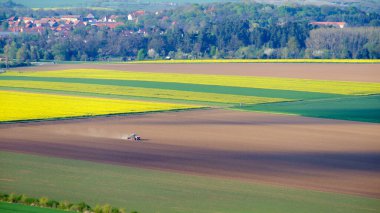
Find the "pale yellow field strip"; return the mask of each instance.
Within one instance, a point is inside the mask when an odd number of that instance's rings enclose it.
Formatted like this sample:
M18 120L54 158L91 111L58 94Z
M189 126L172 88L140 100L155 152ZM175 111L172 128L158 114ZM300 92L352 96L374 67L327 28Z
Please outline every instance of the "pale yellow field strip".
M0 86L20 88L24 88L43 89L64 91L79 92L86 92L100 94L123 95L142 97L159 98L181 100L212 102L223 103L231 103L235 104L240 103L250 104L269 103L287 101L291 101L290 99L276 98L271 98L239 95L219 94L211 93L193 92L172 90L143 88L135 87L119 86L101 85L91 84L73 83L51 82L25 81L13 80L0 80Z
M13 121L24 120L41 119L62 118L84 116L89 116L113 114L147 112L171 110L182 109L195 108L199 107L193 105L175 104L152 102L135 101L84 97L46 94L40 94L20 92L10 91L0 91L0 121Z
M341 81L319 80L284 78L263 77L243 76L210 75L198 74L186 74L164 73L135 72L107 70L86 69L74 69L70 70L65 70L41 72L9 72L2 75L15 76L27 76L50 77L81 78L107 79L128 80L168 82L198 84L226 86L253 88L300 91L350 95L357 95L380 94L380 83L357 82Z
M380 59L204 59L186 60L177 59L173 60L156 60L138 61L126 62L124 63L145 64L182 64L205 63L380 63Z

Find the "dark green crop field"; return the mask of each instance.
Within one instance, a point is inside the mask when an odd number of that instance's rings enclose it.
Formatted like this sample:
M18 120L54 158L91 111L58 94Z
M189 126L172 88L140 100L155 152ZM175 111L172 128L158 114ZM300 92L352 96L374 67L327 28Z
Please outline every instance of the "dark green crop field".
M332 99L314 100L280 103L266 104L262 104L244 107L242 108L245 110L259 111L292 114L310 117L336 119L358 121L380 123L380 95L374 95L372 96L358 96L342 98Z
M57 209L44 208L29 206L20 204L16 204L0 202L0 212L3 213L66 213L64 212L69 213L68 211L57 210Z

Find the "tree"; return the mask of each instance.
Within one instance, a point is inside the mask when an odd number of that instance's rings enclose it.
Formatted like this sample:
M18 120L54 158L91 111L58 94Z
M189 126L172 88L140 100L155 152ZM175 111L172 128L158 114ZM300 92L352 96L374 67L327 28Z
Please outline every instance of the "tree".
M138 51L137 58L135 59L140 60L144 60L146 55L146 53L145 49L141 49Z
M15 59L16 59L16 55L18 50L17 45L15 41L14 41L9 45L8 46L8 50L7 48L8 56L9 60L12 61Z
M154 49L149 49L148 52L148 57L152 59L156 59L158 56L158 55Z
M331 57L368 58L375 55L380 43L380 29L376 28L352 28L338 29L332 28L328 29L323 28L314 30L310 31L310 36L307 40L307 48L312 50L314 52L319 52L321 51L330 53L325 57Z
M26 45L24 45L20 48L19 48L16 54L16 58L17 62L21 63L19 62L25 62L30 59L29 55L29 51L27 50Z
M31 61L38 61L40 57L39 54L38 50L36 46L31 46L30 49L30 57Z
M297 57L300 50L299 49L299 45L295 37L294 38L293 36L289 38L286 46L287 47L287 51L288 53L286 58L291 57L291 58L295 58Z
M3 21L2 25L2 29L3 31L7 31L9 27L9 25L7 21Z
M54 59L60 61L67 60L68 58L67 52L68 48L66 44L64 43L57 43L51 47L52 51L52 52Z

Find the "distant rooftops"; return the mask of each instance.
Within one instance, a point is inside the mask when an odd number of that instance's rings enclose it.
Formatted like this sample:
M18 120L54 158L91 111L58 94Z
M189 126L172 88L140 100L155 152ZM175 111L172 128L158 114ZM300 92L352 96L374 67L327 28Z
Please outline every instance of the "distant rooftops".
M348 25L347 24L346 22L312 22L309 24L319 26L330 26L340 28L344 28Z
M88 19L94 19L96 17L92 14L90 13L85 17Z

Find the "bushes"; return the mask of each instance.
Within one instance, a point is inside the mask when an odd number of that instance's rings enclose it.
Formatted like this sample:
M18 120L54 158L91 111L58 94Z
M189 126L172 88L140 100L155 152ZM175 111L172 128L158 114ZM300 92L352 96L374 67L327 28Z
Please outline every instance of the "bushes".
M48 204L49 199L45 197L41 197L39 200L39 206L43 207L47 207L47 202Z
M74 204L67 201L63 201L59 202L55 200L50 200L46 197L36 198L27 197L26 195L19 195L12 193L10 194L0 193L0 202L18 203L32 206L36 206L48 208L55 208L63 210L78 212L95 213L127 213L124 209L115 208L108 204L102 205L97 204L94 208L84 202ZM137 213L135 210L133 213Z

